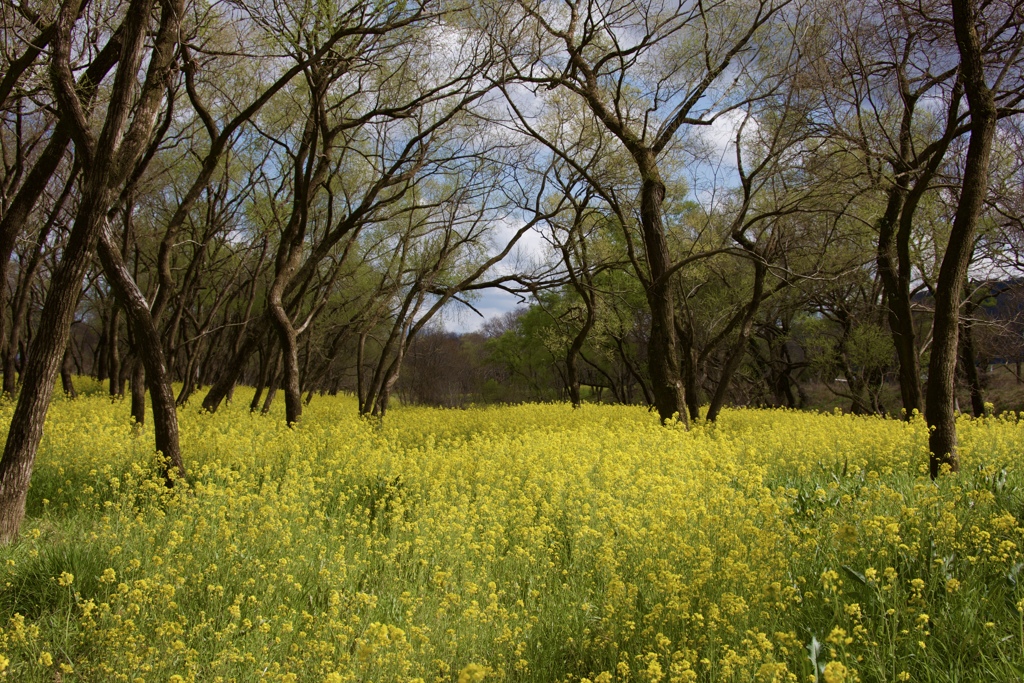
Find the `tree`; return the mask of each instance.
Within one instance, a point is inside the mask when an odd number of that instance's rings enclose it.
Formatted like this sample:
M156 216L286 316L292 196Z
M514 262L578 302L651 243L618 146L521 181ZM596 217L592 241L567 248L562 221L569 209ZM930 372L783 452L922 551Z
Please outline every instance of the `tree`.
M975 0L951 0L953 28L960 57L960 72L971 115L970 140L965 160L959 200L936 285L932 349L929 367L926 418L929 425L930 473L934 480L945 465L953 472L959 471L954 395L960 308L979 218L986 198L989 167L998 114L996 95L988 83L983 46L987 39L996 41L1000 49L1019 54L1023 45L1021 27L1011 23L1021 7L1010 7L1008 16L989 15L983 23ZM1014 65L1018 72L1014 79L1019 79L1019 65Z
M0 465L0 542L9 543L16 535L22 519L31 471L54 383L67 347L70 324L78 299L82 280L119 187L127 180L151 141L175 59L175 46L180 35L180 19L184 11L182 0L166 0L159 5L159 16L154 19L155 1L136 0L127 4L121 27L114 35L123 37L123 44L103 122L98 136L89 120L89 103L77 89L71 70L72 34L77 24L81 1L69 0L60 8L52 41L51 78L61 123L69 128L79 163L91 171L83 177L80 201L71 233L50 284L36 336L31 346L23 384ZM168 443L169 470L183 475L183 467L176 442ZM145 78L139 88L138 75L145 62Z
M771 27L790 3L764 0L739 9L726 4L682 3L676 6L642 7L627 2L603 6L585 2L516 4L515 21L531 27L523 34L533 36L535 52L524 61L510 59L520 81L536 88L558 88L571 94L620 145L630 160L639 199L637 213L644 261L635 261L636 276L643 284L651 317L648 347L648 364L654 402L663 421L676 416L686 421L683 375L679 356L675 296L672 277L682 265L673 260L666 234L664 208L667 190L666 157L674 151L689 127L711 125L720 117L778 87L779 63L771 64L759 48L771 42ZM531 126L521 106L510 96L509 101L521 125L534 136L544 136ZM606 201L617 203L607 188L603 188ZM788 52L781 43L772 47Z

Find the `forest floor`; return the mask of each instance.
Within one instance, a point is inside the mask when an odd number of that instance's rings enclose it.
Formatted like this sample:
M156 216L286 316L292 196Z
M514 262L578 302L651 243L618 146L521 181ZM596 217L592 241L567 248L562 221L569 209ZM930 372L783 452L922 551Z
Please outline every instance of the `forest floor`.
M150 429L134 430L127 405L88 391L79 400L55 400L36 465L21 539L0 551L0 677L19 682L122 681L451 681L673 681L1009 681L1024 677L1024 467L1024 423L1013 416L960 420L963 472L932 482L927 478L927 431L923 422L780 410L728 410L715 425L661 427L653 414L640 407L552 404L445 410L399 406L383 422L358 419L352 398L314 398L296 429L286 428L281 415L251 416L242 392L213 416L186 406L179 414L189 480L169 489L158 479ZM8 423L12 404L0 404L0 422Z

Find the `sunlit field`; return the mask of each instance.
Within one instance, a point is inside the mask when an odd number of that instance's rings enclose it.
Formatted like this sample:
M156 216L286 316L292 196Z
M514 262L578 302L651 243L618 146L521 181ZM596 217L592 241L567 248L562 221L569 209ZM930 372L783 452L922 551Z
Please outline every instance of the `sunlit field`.
M54 402L37 463L21 540L0 552L0 674L12 681L408 681L819 681L1010 681L1024 675L1024 561L1022 555L1024 424L1013 417L961 421L962 475L928 481L924 423L782 411L728 410L715 426L660 428L655 415L636 407L537 405L452 411L398 407L381 423L357 419L353 399L316 397L294 431L279 416L251 416L242 391L215 416L181 410L182 443L191 481L168 490L157 476L148 428L136 437L126 404L98 395ZM13 405L4 404L0 417L7 424Z

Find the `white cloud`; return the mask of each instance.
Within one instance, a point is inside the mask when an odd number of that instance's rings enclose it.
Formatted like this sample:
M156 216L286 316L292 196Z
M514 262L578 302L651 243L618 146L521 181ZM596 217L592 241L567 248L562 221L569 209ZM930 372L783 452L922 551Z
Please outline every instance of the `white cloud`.
M551 250L541 233L536 228L532 228L523 235L505 258L496 266L495 271L499 274L505 274L530 270L550 260ZM499 251L504 248L518 230L522 228L524 221L507 219L499 222L495 230L494 240L495 250Z
M700 131L700 138L708 147L710 163L721 163L735 169L735 147L736 137L741 125L744 125L744 139L748 139L756 133L757 125L756 121L750 120L743 124L747 113L737 110L726 113L718 118L711 126L704 127Z

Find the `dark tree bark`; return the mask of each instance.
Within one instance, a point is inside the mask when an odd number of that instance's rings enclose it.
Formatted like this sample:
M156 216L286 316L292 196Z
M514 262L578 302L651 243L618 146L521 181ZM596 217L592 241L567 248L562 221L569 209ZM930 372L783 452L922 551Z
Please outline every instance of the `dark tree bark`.
M572 406L577 409L581 404L581 389L579 373L579 359L584 345L596 321L596 305L593 281L592 264L588 261L587 236L582 233L585 216L590 197L588 193L581 201L573 200L574 214L572 224L568 229L565 243L558 243L558 247L572 287L580 297L584 305L582 325L572 339L565 355L566 371L566 384Z
M136 425L140 427L144 425L146 408L145 403L146 382L145 377L145 366L143 362L140 358L136 358L132 365L132 373L130 381L131 401L131 415Z
M612 337L616 344L616 349L629 374L640 387L644 397L645 405L652 406L654 402L653 396L647 381L642 375L639 369L629 356L626 350L624 341L622 337L613 335Z
M281 368L283 357L283 351L279 351L275 356L274 364L270 373L269 389L261 410L261 415L267 415L270 411L281 381Z
M256 351L268 331L270 326L269 311L249 325L244 338L241 343L229 359L216 382L212 384L203 401L202 407L206 412L214 413L238 380L252 354Z
M665 196L665 187L658 174L654 154L647 149L635 153L642 177L641 194L641 221L649 278L644 284L645 293L651 313L651 326L648 349L648 365L653 401L663 423L675 416L685 424L689 423L676 334L675 305L670 278L671 264L663 226L662 207Z
M23 376L22 389L14 414L0 467L0 543L6 544L15 539L24 515L26 498L33 464L54 385L68 342L71 321L78 302L79 291L96 239L96 230L109 202L104 188L97 188L83 195L78 216L58 267L52 279L34 342L31 347Z
M155 446L166 461L164 475L170 486L176 478L184 477L185 471L179 442L176 406L173 391L163 354L163 345L158 331L153 323L148 302L132 277L125 264L108 226L104 224L101 229L98 251L108 282L127 314L136 339L136 350L145 368L145 375L148 380L154 419Z
M692 332L681 324L677 317L677 337L679 341L680 355L682 366L685 398L688 414L691 421L700 420L700 393L698 377L698 361L694 346Z
M895 105L898 118L894 131L880 130L888 139L888 151L879 150L876 141L864 132L881 122L868 108L858 109L850 120L844 116L839 122L838 135L855 138L866 159L884 162L890 170L884 210L874 223L878 234L875 259L878 276L883 288L888 325L897 356L900 391L906 418L924 409L918 339L912 307L913 277L910 250L915 214L922 197L933 188L932 182L952 141L964 132L959 105L962 95L956 82L956 70L935 71L915 62L920 54L946 49L936 42L935 34L921 29L922 16L900 6L898 13L876 12L878 22L867 29L886 32L885 47L878 53L864 53L856 38L848 42L850 53L841 48L840 64L858 62L860 69L853 79L865 100L873 100L872 92L876 89ZM920 119L933 120L935 112L927 107L919 109L922 101L928 101L937 88L951 89L944 130L933 140L922 139ZM874 179L879 171L869 162L868 175ZM856 124L852 130L844 128L851 119Z
M920 363L916 345L916 333L911 304L910 289L910 266L907 249L910 240L896 239L896 228L907 192L905 175L899 174L896 184L890 189L887 209L878 222L879 236L877 247L876 263L885 294L890 332L897 353L899 384L904 411L907 420L915 411L919 413L923 410Z
M595 322L595 313L592 306L587 304L584 323L580 330L573 338L566 355L567 379L570 402L574 408L579 408L581 404L581 388L579 374L578 361L584 344Z
M10 261L17 238L22 233L28 219L64 157L71 139L71 129L64 121L58 121L51 137L0 220L0 283L7 283ZM77 83L77 89L82 99L84 108L88 109L97 91L97 87L111 68L117 63L122 47L123 30L119 28L111 37ZM6 307L7 288L0 286L0 311ZM6 339L8 333L4 327L6 320L4 316L0 316L0 339ZM46 42L51 39L56 28L56 23L47 29ZM4 79L5 84L15 75L16 70L12 68ZM8 87L15 85L12 79Z
M109 376L108 386L109 394L112 398L122 397L124 392L123 385L120 384L121 370L120 341L119 336L121 307L115 302L109 324L107 353L109 358L107 364Z
M96 347L93 353L93 365L95 369L95 378L100 382L108 381L108 370L109 354L107 350L107 341L108 325L104 315L100 312L100 332L97 341Z
M725 403L727 392L746 352L747 343L752 333L754 318L764 297L764 285L767 272L767 267L762 260L754 260L754 267L755 271L753 292L750 301L745 307L736 340L729 352L715 391L710 402L706 419L710 422L715 421Z
M17 387L15 379L16 371L16 360L22 341L22 335L27 322L32 285L42 261L43 247L72 189L78 169L73 169L58 200L51 211L48 219L39 232L31 254L23 268L14 296L10 336L4 357L3 393L13 396ZM7 279L0 273L0 283L4 283ZM2 291L6 292L6 287L0 287Z
M964 304L964 316L960 319L959 342L959 366L968 386L971 399L972 412L975 417L981 417L985 415L984 395L981 379L977 367L975 347L974 343L973 318L976 308L969 295Z
M65 351L64 357L61 365L60 376L61 374L62 389L66 397L73 399L77 398L77 392L74 385L72 376L73 360L71 354L70 346Z
M70 335L70 328L84 276L117 187L124 182L149 143L172 66L183 8L181 0L165 0L147 66L145 81L138 86L153 3L149 0L133 0L125 11L124 44L100 135L96 137L91 133L84 105L71 73L72 30L79 13L80 1L70 0L60 8L52 41L51 74L62 122L70 127L77 157L88 172L84 177L78 211L66 246L53 275L30 351L21 393L15 409L0 466L0 543L10 543L16 536L23 518L30 477L52 393Z
M259 368L253 397L250 404L250 413L254 413L258 410L263 392L269 379L268 375L270 363L270 353L269 349L260 349L259 356Z
M996 130L997 110L994 94L986 83L981 44L978 32L978 12L975 0L952 0L954 32L961 60L961 75L971 114L971 131L963 175L960 197L935 289L935 310L926 407L926 419L929 426L930 474L934 480L945 465L954 473L959 470L954 402L959 320L962 294L974 243L974 237L987 192L989 163Z

